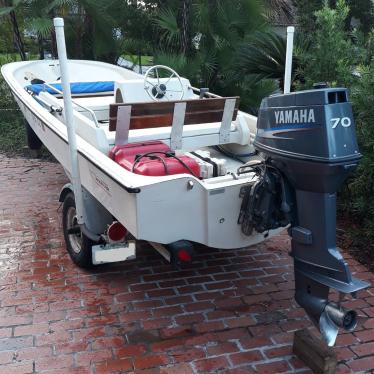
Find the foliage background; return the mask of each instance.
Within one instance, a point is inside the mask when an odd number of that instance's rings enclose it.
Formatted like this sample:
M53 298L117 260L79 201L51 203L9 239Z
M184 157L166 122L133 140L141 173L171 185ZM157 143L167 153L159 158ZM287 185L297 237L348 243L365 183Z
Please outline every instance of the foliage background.
M23 153L25 145L25 133L22 121L23 121L18 108L11 95L9 89L1 75L0 76L0 150L6 152L11 153L15 152L19 153L19 149ZM4 55L0 55L0 65L13 61L17 57L14 55Z
M298 51L299 66L295 78L295 86L299 89L311 88L314 82L327 82L331 87L340 86L348 87L353 107L359 147L363 157L356 172L351 178L339 196L339 206L341 216L349 233L349 244L355 255L364 262L373 264L374 258L373 243L374 235L374 78L373 43L374 39L373 18L373 3L370 1L354 2L339 0L330 5L326 1L320 9L321 1L302 1L297 1L304 11L308 6L310 18L303 14L300 21L303 37L308 40L311 26L310 19L314 19L314 28L313 39L308 48ZM352 17L361 18L361 24L356 27L351 26Z
M65 17L68 51L70 58L95 59L115 63L120 56L127 56L141 64L146 60L169 65L190 79L195 86L208 87L213 91L225 95L240 95L242 99L242 108L255 114L262 98L282 89L285 58L285 40L283 36L275 32L273 25L277 19L291 19L296 8L297 24L293 78L293 90L312 88L313 83L323 81L332 86L344 86L349 87L355 115L358 138L363 157L357 172L339 198L340 208L356 226L354 240L365 244L365 250L373 252L371 244L374 238L374 72L373 54L374 50L374 9L372 0L292 0L294 9L290 5L291 1L281 0L140 0L0 0L0 64L18 59L44 58L47 53L54 58L56 54L55 39L51 19L57 15ZM24 154L24 132L21 117L0 75L0 150L10 152L21 149Z
M285 0L235 0L231 1L219 0L126 0L0 0L0 64L20 59L50 58L56 57L56 45L52 22L53 17L60 16L64 17L69 58L93 59L115 63L121 55L140 65L149 59L172 67L190 79L193 85L200 87L209 87L211 91L227 95L241 95L243 109L256 112L262 98L277 89L278 85L277 79L281 79L284 50L279 48L277 73L269 77L261 72L242 69L240 74L235 73L241 67L234 64L240 54L246 55L240 60L243 67L248 64L248 59L256 59L262 34L266 32L270 41L269 20L280 14L290 15L290 7ZM12 153L21 150L21 154L27 154L24 141L25 133L22 124L22 119L10 96L2 77L0 77L0 150ZM283 39L275 35L276 41L284 43Z

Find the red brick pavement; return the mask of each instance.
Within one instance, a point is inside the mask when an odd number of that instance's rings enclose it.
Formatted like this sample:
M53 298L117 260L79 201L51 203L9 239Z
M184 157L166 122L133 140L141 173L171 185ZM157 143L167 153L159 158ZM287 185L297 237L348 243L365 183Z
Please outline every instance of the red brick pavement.
M0 155L0 373L133 373L217 373L224 374L261 373L305 373L310 372L291 352L293 332L301 327L311 327L311 323L293 299L293 269L291 259L288 255L289 239L285 234L254 247L230 251L201 248L194 262L183 270L177 272L145 243L140 243L138 259L126 263L99 267L90 272L81 270L74 266L66 254L61 229L58 193L66 179L59 165L38 160L10 159ZM340 334L335 350L340 360L338 373L365 372L374 368L374 319L369 317L356 332ZM359 293L358 300L349 302L364 316L374 317L374 287ZM346 258L359 278L374 281L374 275L345 254Z

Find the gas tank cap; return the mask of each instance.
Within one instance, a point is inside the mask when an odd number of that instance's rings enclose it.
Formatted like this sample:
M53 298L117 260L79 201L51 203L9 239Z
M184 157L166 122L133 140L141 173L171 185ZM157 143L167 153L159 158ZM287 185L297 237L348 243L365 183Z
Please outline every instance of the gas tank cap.
M318 82L313 84L313 89L324 89L329 87L327 83L325 82Z

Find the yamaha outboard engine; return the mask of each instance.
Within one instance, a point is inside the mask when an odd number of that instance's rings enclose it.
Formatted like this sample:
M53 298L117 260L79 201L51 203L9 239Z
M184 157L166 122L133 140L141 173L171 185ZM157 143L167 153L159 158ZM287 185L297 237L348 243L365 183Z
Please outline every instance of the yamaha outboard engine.
M339 327L352 331L356 326L357 317L356 312L343 308L339 303L330 302L328 298L330 287L342 293L355 295L356 291L368 287L367 283L353 278L348 266L336 246L336 193L348 176L356 167L361 157L357 144L351 104L348 99L348 91L343 88L318 88L318 89L271 96L263 100L258 117L258 127L254 145L264 159L262 163L249 165L259 176L258 181L244 194L241 215L239 219L244 233L249 234L254 230L262 232L289 224L289 233L292 238L292 255L294 259L295 279L295 297L298 304L304 308L314 323L318 325L323 337L330 346L334 345Z

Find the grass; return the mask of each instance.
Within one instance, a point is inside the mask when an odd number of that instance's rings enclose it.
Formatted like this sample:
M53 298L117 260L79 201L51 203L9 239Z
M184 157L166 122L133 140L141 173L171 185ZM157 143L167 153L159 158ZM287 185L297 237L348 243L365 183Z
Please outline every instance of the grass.
M0 76L0 147L0 151L7 154L12 153L12 154L22 152L26 144L26 135L22 120L22 115L12 97L9 89L2 76ZM17 60L17 55L13 54L0 54L0 66L6 63Z
M19 61L21 60L19 54L17 53L0 53L0 66L11 62ZM38 55L32 54L28 56L29 61L30 60L33 60L38 59Z
M31 155L31 152L27 149L25 128L23 124L23 120L22 115L19 111L5 111L1 109L0 110L1 119L0 124L0 152L9 155L19 155L26 156Z
M9 88L0 74L0 152L10 156L34 157L35 153L28 149L26 137L26 133L23 116L12 96ZM0 54L0 66L6 63L19 60L19 56L16 54ZM52 157L48 151L43 147L39 153L41 158L50 158Z
M47 149L43 146L41 150L37 152L31 150L27 147L26 132L24 124L24 119L22 114L18 109L14 110L5 110L0 108L0 152L8 156L20 156L28 158L34 158L37 153L39 158L52 160L53 158Z
M17 61L20 59L18 54L10 53L0 53L0 66L10 62Z
M0 109L0 152L10 157L17 157L33 158L37 157L51 161L55 160L50 152L44 146L38 151L33 151L28 148L27 143L26 131L24 124L24 119L22 114L19 110L5 111Z
M153 63L153 56L141 56L141 61L142 65L152 65ZM122 55L122 57L130 61L135 64L138 64L139 60L138 56L136 55L124 54L126 55Z
M35 158L35 157L51 161L55 160L52 154L43 146L39 151L33 151L28 148L27 143L23 115L19 112L14 112L10 115L4 116L0 109L1 122L0 120L0 153L2 153L9 157L16 157Z

